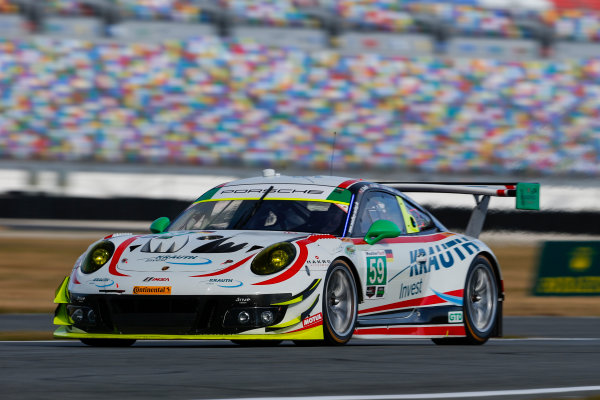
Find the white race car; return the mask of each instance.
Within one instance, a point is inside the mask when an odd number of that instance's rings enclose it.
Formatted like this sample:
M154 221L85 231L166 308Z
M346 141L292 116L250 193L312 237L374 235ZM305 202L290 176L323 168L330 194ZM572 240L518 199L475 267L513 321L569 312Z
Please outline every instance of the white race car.
M479 239L490 196L517 197L517 208L532 209L539 207L539 184L487 184L379 183L330 176L294 177L269 173L264 176L227 183L207 191L173 221L163 216L152 223L150 235L114 234L95 242L81 256L57 290L54 323L60 326L53 335L58 338L76 338L89 345L126 346L140 339L228 339L241 344L276 344L285 339L298 344L320 342L343 345L351 338L431 338L437 344L482 344L493 336L501 336L503 289L500 267L492 251ZM473 194L477 200L465 234L450 233L435 217L404 194L411 191Z

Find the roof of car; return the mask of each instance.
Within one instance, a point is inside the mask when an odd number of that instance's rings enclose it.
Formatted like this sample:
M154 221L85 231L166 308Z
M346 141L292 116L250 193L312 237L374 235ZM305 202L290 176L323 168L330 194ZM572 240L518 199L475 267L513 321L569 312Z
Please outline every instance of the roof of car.
M212 189L200 197L197 201L210 201L230 199L257 199L267 193L266 199L283 199L329 201L350 203L351 194L348 188L362 180L332 176L289 176L273 174L268 176L248 178L229 182Z
M360 179L354 179L346 177L332 176L290 176L278 174L274 176L265 176L242 179L230 182L229 182L224 186L244 185L267 184L274 184L278 185L282 184L299 185L307 185L328 186L337 187L346 182L348 187L352 183L360 181Z

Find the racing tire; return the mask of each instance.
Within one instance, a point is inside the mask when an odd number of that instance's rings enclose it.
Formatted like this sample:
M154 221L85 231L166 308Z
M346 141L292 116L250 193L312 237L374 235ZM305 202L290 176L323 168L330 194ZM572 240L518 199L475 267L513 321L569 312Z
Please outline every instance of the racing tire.
M133 345L137 341L134 339L80 339L81 342L86 345L96 347L128 347Z
M330 345L342 345L348 342L354 333L358 311L358 296L356 283L350 267L347 263L341 260L336 260L330 265L325 279L323 305L323 323L324 343Z
M497 322L498 306L498 287L496 275L489 261L486 257L479 255L472 262L466 277L463 299L463 317L466 335L464 338L436 338L431 340L438 345L482 345L490 338L494 331Z
M231 342L237 345L245 347L273 347L277 346L282 343L282 340L231 340Z

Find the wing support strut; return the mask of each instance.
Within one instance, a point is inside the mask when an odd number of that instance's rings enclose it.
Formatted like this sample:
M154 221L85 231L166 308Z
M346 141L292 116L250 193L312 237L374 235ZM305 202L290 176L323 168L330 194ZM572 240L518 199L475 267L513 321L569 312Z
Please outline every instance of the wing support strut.
M478 238L483 228L489 204L490 199L490 195L473 195L476 203L476 205L473 209L465 232L467 235L476 238Z

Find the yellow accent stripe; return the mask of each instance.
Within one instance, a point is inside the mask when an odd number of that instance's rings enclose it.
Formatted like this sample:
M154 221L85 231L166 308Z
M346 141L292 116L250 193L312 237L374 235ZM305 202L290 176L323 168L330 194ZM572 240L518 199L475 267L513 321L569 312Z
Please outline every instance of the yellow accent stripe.
M294 198L265 198L264 201L282 200L291 201L308 201L321 202L339 204L344 205L348 205L350 203L337 201L321 199ZM221 198L217 199L208 199L194 202L193 204L201 203L206 202L225 201L242 200L258 200L261 198Z
M276 325L270 326L267 328L274 329L281 329L292 326L301 322L301 319L299 315L298 317L287 322Z
M302 301L303 300L303 296L299 296L297 297L292 299L284 302L271 304L274 305L288 305L298 303Z
M300 302L304 300L304 296L303 294L299 294L298 296L291 299L287 301L278 303L270 304L273 305L286 305L295 304ZM318 279L309 289L302 292L302 293L313 290L316 286L318 286L322 279Z
M309 290L314 289L321 281L321 279L317 279L319 280L316 280L315 284L312 286L311 287Z
M241 340L245 339L250 340L324 340L322 326L318 326L296 332L284 333L244 334L236 334L228 335L224 334L196 335L173 335L151 334L93 334L82 331L78 329L61 326L54 333L54 337L58 339L124 339L147 340Z
M54 303L61 304L65 303L69 303L69 299L68 286L70 278L69 276L66 276L60 285L57 289L55 293Z
M409 213L407 209L403 199L400 197L396 197L402 213L407 233L417 233L421 230L417 227L419 226L415 227L411 222L411 218L413 222L414 221L414 217Z
M55 312L55 315L53 320L53 324L56 325L61 325L68 326L73 324L74 322L73 321L68 314L67 307L66 309L66 304L62 303L60 304L59 304Z

